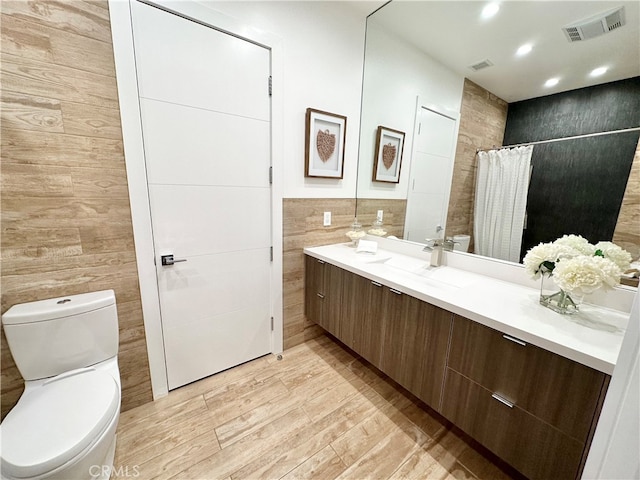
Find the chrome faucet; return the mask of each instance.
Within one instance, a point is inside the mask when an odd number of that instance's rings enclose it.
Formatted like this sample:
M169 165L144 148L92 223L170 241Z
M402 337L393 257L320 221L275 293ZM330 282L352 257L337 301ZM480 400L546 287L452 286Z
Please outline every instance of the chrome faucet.
M448 237L448 238L444 240L443 247L445 251L453 251L454 247L454 245L459 244L461 243L459 242L454 241L451 237Z
M423 252L424 251L430 252L437 248L442 248L443 246L443 242L445 242L441 239L426 239L427 245L423 248Z
M427 243L423 250L424 251L431 252L430 263L431 266L437 267L441 265L442 257L442 251L452 251L455 244L460 243L454 241L450 238L445 239L427 239Z
M445 251L452 251L455 244L459 244L459 242L455 242L452 238L447 238L445 239L426 239L427 243L423 250L424 251L432 251L436 248L440 248Z
M432 267L436 267L440 266L442 257L442 253L444 241L441 239L427 239L427 245L422 250L430 252L430 264Z

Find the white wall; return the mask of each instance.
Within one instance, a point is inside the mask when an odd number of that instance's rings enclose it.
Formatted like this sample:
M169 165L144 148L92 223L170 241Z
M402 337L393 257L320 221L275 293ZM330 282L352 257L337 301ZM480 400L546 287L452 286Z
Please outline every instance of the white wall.
M272 273L273 283L272 313L274 317L273 352L282 351L282 197L289 197L354 197L355 191L359 129L360 95L364 49L364 32L368 7L345 2L225 2L153 0L158 6L270 48L272 73L275 82L272 100L272 162L274 169L272 204L272 222L274 257ZM154 399L167 394L167 386L157 286L153 259L154 255L141 128L129 1L110 0L109 3L128 181L144 318ZM304 133L305 113L307 106L348 116L344 180L304 179Z
M437 106L441 110L447 110L459 113L461 107L464 78L448 69L411 45L396 37L390 35L370 20L367 29L366 59L363 94L362 137L360 141L360 172L358 180L358 198L381 198L404 199L407 195L417 97L419 96L421 104ZM376 132L379 125L405 132L405 143L399 184L388 184L372 181L372 177Z
M283 197L288 198L351 198L355 196L359 134L360 103L367 7L355 7L348 2L258 2L228 1L224 2L200 0L203 4L224 14L238 19L254 28L280 36L282 45L283 83L274 85L274 89L284 89L284 186ZM304 178L305 122L305 111L309 107L347 116L344 176L342 180L311 178Z
M584 479L640 479L640 324L640 295L636 292L628 327L611 381L582 477Z

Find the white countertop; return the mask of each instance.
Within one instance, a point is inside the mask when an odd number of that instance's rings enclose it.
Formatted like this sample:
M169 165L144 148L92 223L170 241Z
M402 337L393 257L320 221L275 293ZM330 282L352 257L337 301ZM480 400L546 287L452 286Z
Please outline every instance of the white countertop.
M305 248L304 253L442 308L610 375L614 369L629 318L628 313L587 304L581 305L578 313L571 315L561 315L539 304L539 290L448 266L428 267L428 261L395 252L379 249L375 255L356 252L354 247L349 244L336 244L318 247Z

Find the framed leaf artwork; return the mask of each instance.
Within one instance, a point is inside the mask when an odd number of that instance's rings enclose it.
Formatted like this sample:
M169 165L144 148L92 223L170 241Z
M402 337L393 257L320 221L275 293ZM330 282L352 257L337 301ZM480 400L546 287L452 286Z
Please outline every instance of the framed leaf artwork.
M376 140L375 155L373 171L373 181L395 183L399 183L401 162L402 160L405 133L400 131L381 126L379 126L377 131Z
M343 178L344 162L344 153L347 117L309 108L306 111L305 162L305 177Z

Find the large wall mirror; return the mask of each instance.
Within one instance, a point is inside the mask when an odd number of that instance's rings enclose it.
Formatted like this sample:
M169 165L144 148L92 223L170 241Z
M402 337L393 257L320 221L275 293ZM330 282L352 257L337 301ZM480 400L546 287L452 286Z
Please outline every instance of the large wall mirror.
M494 5L477 1L390 1L368 17L365 53L357 192L357 219L367 227L382 209L385 231L400 238L424 243L427 238L470 236L469 253L474 251L474 209L477 175L477 150L512 144L534 144L527 187L536 191L527 207L522 244L513 258L501 259L518 262L529 245L552 240L565 233L582 233L592 241L609 240L607 231L637 259L640 254L640 234L637 230L640 164L640 4L635 1L500 2ZM374 173L388 167L392 182L376 179ZM384 137L385 131L401 132L402 149L396 136ZM545 224L553 212L556 227L534 227ZM549 202L552 197L556 205L537 208L533 202ZM569 209L572 204L584 205L581 215ZM567 177L560 183L553 183L560 170ZM590 203L593 189L600 191L598 199ZM590 185L583 188L580 178L590 179ZM571 136L576 139L546 142Z

